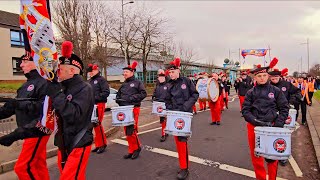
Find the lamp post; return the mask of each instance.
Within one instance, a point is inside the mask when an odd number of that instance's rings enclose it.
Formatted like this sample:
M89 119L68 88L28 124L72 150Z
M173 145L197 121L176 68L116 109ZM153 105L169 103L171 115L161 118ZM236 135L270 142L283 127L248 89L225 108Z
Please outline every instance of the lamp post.
M308 72L307 70L308 74L310 70L309 63L309 38L307 38L307 42L305 43L301 43L300 45L305 45L306 43L307 46L307 53L308 67Z
M121 5L122 9L121 7L121 18L122 22L119 24L122 24L121 31L121 37L122 45L124 49L125 62L126 61L127 63L127 54L126 47L125 43L126 45L125 34L125 27L124 12L124 6L128 4L134 3L134 1L131 1L124 3L123 0L121 0L122 4L121 2L122 7ZM129 62L128 65L130 64Z

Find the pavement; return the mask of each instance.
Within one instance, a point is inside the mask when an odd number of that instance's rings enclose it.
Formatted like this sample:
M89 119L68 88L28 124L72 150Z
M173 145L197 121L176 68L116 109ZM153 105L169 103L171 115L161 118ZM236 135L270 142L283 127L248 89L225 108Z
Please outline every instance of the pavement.
M190 164L190 174L188 179L222 179L239 180L254 179L254 173L249 154L247 139L246 123L239 112L239 99L233 94L230 99L229 105L229 109L223 111L222 116L221 126L213 125L209 125L211 117L209 109L194 115L192 122L192 136L188 141ZM102 154L91 154L87 168L87 179L117 179L124 180L128 179L132 180L139 179L176 179L176 174L179 169L175 143L172 136L168 137L167 141L160 143L160 138L161 130L158 117L151 114L151 102L146 101L142 104L139 122L139 135L142 145L142 149L141 156L135 160L125 160L121 157L127 153L127 145L122 128L109 137L107 151ZM292 155L287 166L283 167L279 165L278 179L320 179L320 172L316 158L316 154L312 149L312 144L308 128L297 124L297 128L292 134ZM47 160L50 175L53 180L59 179L59 173L56 163L56 157L52 157ZM0 179L10 180L17 179L13 171L0 175ZM105 112L107 127L111 117L110 112ZM305 147L308 151L308 156L305 156ZM313 109L308 107L309 112ZM300 138L304 138L302 142Z
M319 166L320 168L320 103L314 97L312 106L307 106L308 115L307 116L308 127L310 132L314 148Z

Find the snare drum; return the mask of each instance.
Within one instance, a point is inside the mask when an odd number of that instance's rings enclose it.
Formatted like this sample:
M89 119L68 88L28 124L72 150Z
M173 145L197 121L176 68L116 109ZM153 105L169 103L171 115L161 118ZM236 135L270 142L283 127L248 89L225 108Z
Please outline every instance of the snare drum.
M289 113L288 119L292 119L291 120L290 124L285 124L284 127L290 129L295 129L295 125L296 119L297 110L295 109L291 109L290 108Z
M212 78L206 78L202 79L199 79L197 83L196 88L199 94L199 99L202 100L210 100L214 102L216 102L219 96L219 86L216 80Z
M152 114L155 114L161 117L167 116L166 115L166 107L164 102L161 102L153 101L152 106L153 104L152 109Z
M192 132L191 131L191 122L193 114L188 112L174 111L168 111L167 109L167 122L165 130L164 129L165 133L170 134L176 136L183 136L187 137L191 136Z
M256 127L254 128L255 134L255 150L256 155L264 157L268 159L277 160L283 160L288 159L291 154L291 132L290 130L285 128L267 127Z
M111 108L112 116L112 126L124 126L133 125L134 123L133 108L135 107L132 105L128 106L124 106L114 107Z

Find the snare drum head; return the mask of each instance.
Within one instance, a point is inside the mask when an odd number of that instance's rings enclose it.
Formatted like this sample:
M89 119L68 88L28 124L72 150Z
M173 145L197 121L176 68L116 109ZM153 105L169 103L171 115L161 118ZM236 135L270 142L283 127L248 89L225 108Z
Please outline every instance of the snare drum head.
M214 79L211 79L208 90L209 98L214 102L216 102L218 100L219 96L219 86L218 82Z
M199 79L196 86L196 90L198 91L199 95L199 99L206 99L210 98L208 96L208 84L210 81L210 79L206 78L202 79Z

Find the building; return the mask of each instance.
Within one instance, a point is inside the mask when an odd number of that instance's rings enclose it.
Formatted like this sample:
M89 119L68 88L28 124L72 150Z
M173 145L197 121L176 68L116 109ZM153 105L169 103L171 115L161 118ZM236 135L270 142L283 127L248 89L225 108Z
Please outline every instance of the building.
M17 14L7 12L3 11L0 11L0 55L1 59L0 74L0 80L24 80L26 79L21 70L18 63L17 59L23 55L25 51L24 50L24 45L22 33L21 34L19 23L19 15Z

